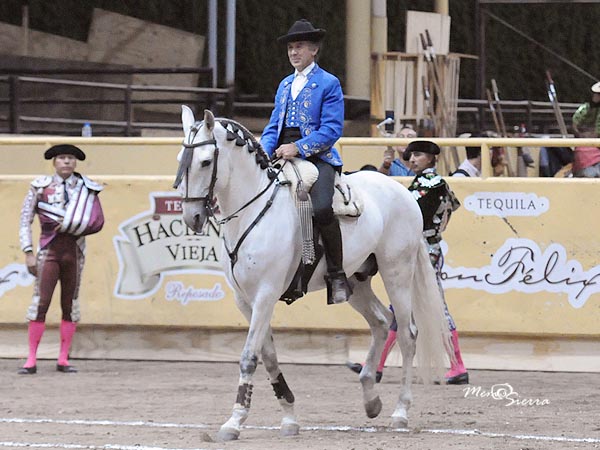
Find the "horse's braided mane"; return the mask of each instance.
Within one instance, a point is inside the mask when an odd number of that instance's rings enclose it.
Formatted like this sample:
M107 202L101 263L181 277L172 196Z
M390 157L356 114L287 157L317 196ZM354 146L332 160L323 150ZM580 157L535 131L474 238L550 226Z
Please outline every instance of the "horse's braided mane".
M255 158L256 162L263 170L271 168L270 158L254 135L244 126L238 122L234 120L226 118L214 118L227 132L227 140L230 141L235 140L236 146L242 147L246 145L249 153L255 153ZM198 127L202 126L204 121L202 121L197 123ZM242 132L241 138L238 132Z
M227 141L235 140L237 146L241 146L248 145L248 151L251 153L256 151L256 162L264 169L268 168L270 161L270 159L254 135L244 126L238 122L227 118L218 118L217 120L227 131ZM239 137L238 131L242 131L242 138Z

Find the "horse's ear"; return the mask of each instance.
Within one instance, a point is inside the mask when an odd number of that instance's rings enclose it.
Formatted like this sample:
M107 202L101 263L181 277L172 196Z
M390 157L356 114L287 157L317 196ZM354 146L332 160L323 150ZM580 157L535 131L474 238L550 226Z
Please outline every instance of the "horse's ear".
M214 129L215 122L215 119L213 114L210 110L206 109L204 111L204 122L210 132Z
M184 105L182 105L182 122L184 134L187 135L190 130L194 124L195 120L193 112L188 106Z

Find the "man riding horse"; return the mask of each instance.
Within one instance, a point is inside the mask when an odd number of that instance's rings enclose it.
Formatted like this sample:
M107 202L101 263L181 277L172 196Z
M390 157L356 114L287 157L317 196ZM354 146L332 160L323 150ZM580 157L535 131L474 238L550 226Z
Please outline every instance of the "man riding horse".
M335 175L341 172L342 162L340 155L333 145L342 136L344 117L343 93L338 78L319 67L315 62L325 30L315 29L309 21L302 19L294 23L287 34L279 37L278 41L287 44L288 58L295 71L280 82L275 98L275 107L261 137L261 144L270 157L282 158L288 160L296 157L310 161L317 167L319 175L311 190L311 197L314 214L314 222L322 237L327 265L327 274L326 279L331 289L331 302L340 303L347 301L352 291L343 268L342 238L338 219L334 215L332 205Z

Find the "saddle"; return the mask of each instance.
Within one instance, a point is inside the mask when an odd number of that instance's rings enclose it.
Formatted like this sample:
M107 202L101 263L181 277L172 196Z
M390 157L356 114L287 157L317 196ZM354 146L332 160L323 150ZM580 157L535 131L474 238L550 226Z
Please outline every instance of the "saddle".
M353 185L346 175L335 174L335 187L333 201L334 215L358 218L363 213L364 206L359 187ZM290 183L293 196L297 195L299 182L303 185L304 189L308 192L318 177L318 170L315 165L308 161L297 158L293 158L284 165L279 177L280 181L286 181Z

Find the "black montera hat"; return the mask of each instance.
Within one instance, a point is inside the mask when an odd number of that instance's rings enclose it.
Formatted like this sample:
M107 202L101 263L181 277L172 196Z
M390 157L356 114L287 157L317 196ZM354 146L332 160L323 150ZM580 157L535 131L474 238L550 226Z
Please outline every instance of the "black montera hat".
M303 41L307 41L318 42L322 40L326 32L324 29L315 29L313 25L306 19L300 19L291 26L286 35L283 35L277 38L277 42L285 43Z
M440 153L440 149L438 145L430 141L421 140L419 141L414 141L408 144L405 150L405 154L410 155L411 152L419 152L428 153L433 155L437 155Z
M59 144L51 147L44 153L44 157L47 161L59 155L63 154L74 155L77 159L82 161L86 159L85 153L79 148L73 145L69 144Z

